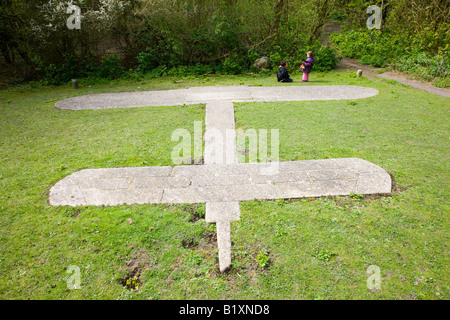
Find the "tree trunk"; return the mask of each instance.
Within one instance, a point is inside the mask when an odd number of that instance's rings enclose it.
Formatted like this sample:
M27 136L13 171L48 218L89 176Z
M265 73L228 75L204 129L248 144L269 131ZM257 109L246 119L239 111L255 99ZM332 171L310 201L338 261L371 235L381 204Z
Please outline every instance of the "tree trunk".
M9 65L13 63L12 62L9 51L8 47L4 44L2 43L1 47L0 48L1 51L5 61L5 63Z
M316 0L314 3L316 10L315 8L316 15L316 19L308 37L308 42L310 42L314 39L319 37L320 33L320 29L326 24L328 20L328 16L332 6L330 5L330 1L328 0Z
M281 20L285 11L285 9L284 11L286 1L284 0L276 0L276 2L274 8L274 25L273 27L274 33L278 33L280 29Z

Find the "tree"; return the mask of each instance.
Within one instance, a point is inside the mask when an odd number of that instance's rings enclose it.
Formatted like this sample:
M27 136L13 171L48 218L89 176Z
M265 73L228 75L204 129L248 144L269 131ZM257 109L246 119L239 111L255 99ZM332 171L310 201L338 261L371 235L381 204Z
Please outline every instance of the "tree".
M0 48L6 64L15 64L15 56L17 52L26 63L30 62L30 58L29 58L26 45L27 41L27 26L25 22L25 7L23 2L16 0L0 0Z

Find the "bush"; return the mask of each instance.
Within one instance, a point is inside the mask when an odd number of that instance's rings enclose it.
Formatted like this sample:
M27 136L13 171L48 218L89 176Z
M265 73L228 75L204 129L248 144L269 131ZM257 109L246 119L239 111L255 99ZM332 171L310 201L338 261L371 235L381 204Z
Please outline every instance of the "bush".
M411 45L411 40L405 36L393 35L387 32L382 32L374 29L374 30L351 31L347 32L331 34L330 38L342 55L351 58L359 59L361 63L370 65L376 67L386 67L394 58L405 55L407 52L406 48Z
M36 71L41 77L45 84L54 85L59 85L70 81L75 78L80 78L85 77L89 74L92 69L90 65L83 61L78 60L71 55L64 55L65 62L59 65L51 64L46 67L40 57L36 57L32 60Z
M110 79L115 79L120 77L124 72L124 70L121 64L120 58L115 54L111 54L102 60L101 66L100 69L100 77Z
M158 66L158 61L154 54L146 52L141 52L143 53L139 53L137 57L138 63L137 71L143 73L152 70Z
M51 64L46 66L40 57L34 57L33 62L35 71L45 84L54 85L58 85L66 83L74 79L79 79L88 77L95 78L116 79L120 77L124 74L124 69L122 68L120 58L113 54L103 59L100 66L96 66L84 60L78 59L71 55L64 55L64 62L60 64Z
M416 76L425 80L434 82L440 86L444 87L448 87L448 79L450 75L450 60L448 56L439 55L433 56L423 52L419 52L410 55L406 55L395 61L389 66L399 71Z
M296 72L298 71L303 61L305 61L307 57L306 53L310 50L312 50L314 54L316 61L312 71L328 71L333 70L336 66L338 61L337 54L336 50L328 46L323 47L320 43L316 43L311 46L304 45L296 50L295 49L296 54L290 56L286 54L286 50L284 50L279 46L274 46L272 51L269 55L271 62L272 66L274 70L278 70L279 62L282 60L286 60L288 63L290 69Z
M246 67L240 59L237 53L232 53L229 57L224 60L221 66L220 71L223 73L227 74L236 75L242 73L243 73L246 68Z
M425 80L434 82L436 84L443 87L448 86L448 82L450 63L447 51L441 50L437 56L424 51L422 43L414 41L407 35L394 35L387 32L381 32L377 30L365 30L361 31L352 31L332 34L331 39L343 56L358 59L360 63L370 65L376 67L389 67Z
M214 72L214 67L212 64L208 65L197 64L193 66L180 66L172 68L168 70L163 74L165 75L179 77L193 76L197 76L206 74Z
M317 45L316 46L312 48L316 62L313 68L314 71L321 71L321 72L333 70L336 66L338 62L337 53L334 49L328 46L322 47L324 46Z

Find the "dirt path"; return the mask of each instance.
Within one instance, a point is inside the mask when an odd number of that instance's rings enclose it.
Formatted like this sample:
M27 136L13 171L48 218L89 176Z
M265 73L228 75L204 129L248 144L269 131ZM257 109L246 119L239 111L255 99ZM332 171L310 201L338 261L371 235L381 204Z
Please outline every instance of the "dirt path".
M450 98L450 88L439 88L434 86L429 83L416 80L408 79L408 75L390 71L379 74L375 71L383 68L371 67L367 65L363 65L359 64L357 60L348 58L343 58L338 65L337 70L346 71L346 70L355 71L355 72L359 69L363 70L363 76L374 79L380 78L385 79L390 79L395 80L403 84L408 85L416 89L422 90L441 96L445 97Z

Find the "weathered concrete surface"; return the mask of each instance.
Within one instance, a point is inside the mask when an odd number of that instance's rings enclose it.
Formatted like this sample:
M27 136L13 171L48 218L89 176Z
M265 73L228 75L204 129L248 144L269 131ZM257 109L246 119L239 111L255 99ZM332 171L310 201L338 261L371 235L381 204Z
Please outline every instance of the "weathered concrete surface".
M236 102L253 101L261 102L266 101L290 101L323 100L356 99L367 98L378 94L378 91L372 88L345 85L337 86L297 86L275 87L230 86L196 87L174 90L131 92L96 94L72 97L55 103L56 108L75 110L119 108L154 106L165 106L206 103L214 101L220 101L227 100Z
M234 111L234 106L232 100L212 100L213 96L207 96L210 101L206 106L205 127L206 127L205 138L205 145L204 164L208 166L212 165L219 169L223 164L237 165L238 161L236 143L236 137ZM216 223L217 241L219 252L219 268L222 273L231 267L231 234L230 230L232 221L239 220L240 214L240 207L238 201L228 201L226 197L222 202L206 201L206 212L205 217L206 221ZM205 187L208 191L210 186L216 186L224 182L228 182L230 186L234 185L237 181L230 180L226 181L227 176L221 175L220 170L213 175L199 176L190 181L189 187L194 185L194 193L202 192ZM184 189L178 190L170 196L171 192L166 193L161 200L166 196L169 199L176 199L178 195L186 192L190 200L194 196ZM226 97L230 97L230 91L225 91ZM211 184L212 181L219 182L218 184ZM222 91L230 89L222 87ZM225 98L222 93L219 97Z
M240 219L240 209L239 202L206 202L206 211L205 218L206 222L216 223L217 238L219 251L219 268L222 273L231 267L231 222Z
M268 165L261 163L243 163L232 165L217 165L158 167L91 169L79 171L59 181L50 191L50 204L55 206L64 205L73 206L160 203L189 203L234 202L261 199L299 198L356 194L389 194L391 190L391 180L389 174L381 168L364 160L353 158L340 159L310 160L279 163L279 173L271 175L263 175L260 170Z
M236 144L236 137L234 113L234 107L232 101L214 101L207 103L206 108L205 126L206 130L205 135L205 143L204 164L234 164L238 163Z
M231 267L231 222L239 220L240 214L239 202L256 199L269 199L294 198L357 194L391 193L391 178L382 168L361 159L336 159L262 163L238 163L233 101L288 101L354 99L370 97L378 93L375 89L351 86L303 87L290 86L286 87L257 87L241 86L217 87L202 87L174 90L91 95L75 97L61 101L56 104L58 108L75 110L155 106L206 103L206 122L204 166L149 167L96 169L88 169L77 172L58 182L50 191L49 202L55 206L65 205L72 206L135 204L158 203L206 203L206 221L216 223L219 253L219 265L222 272Z

